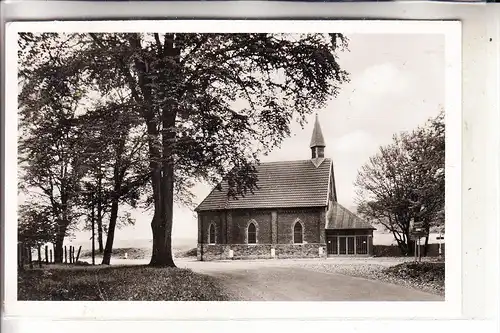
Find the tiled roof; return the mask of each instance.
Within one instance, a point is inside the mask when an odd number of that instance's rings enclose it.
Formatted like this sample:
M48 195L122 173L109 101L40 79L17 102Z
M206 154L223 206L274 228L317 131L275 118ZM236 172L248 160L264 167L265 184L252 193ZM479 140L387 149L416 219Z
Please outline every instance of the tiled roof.
M328 188L330 173L332 166L332 159L325 158L317 168L311 160L306 160L279 162L261 163L257 168L258 176L257 189L254 190L254 194L249 194L236 200L227 198L227 184L222 183L222 190L214 189L196 209L196 211L249 208L280 208L303 207L316 207L327 206Z
M322 147L326 147L325 142L319 122L317 114L316 117L312 135L310 145L311 148L317 146Z
M341 205L337 202L332 202L327 212L326 218L327 220L325 229L375 229L372 225L357 216L346 208Z

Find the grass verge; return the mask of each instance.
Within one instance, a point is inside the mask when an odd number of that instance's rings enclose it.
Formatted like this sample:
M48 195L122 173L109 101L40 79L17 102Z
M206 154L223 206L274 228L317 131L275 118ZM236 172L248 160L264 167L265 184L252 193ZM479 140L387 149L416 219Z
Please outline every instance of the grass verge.
M45 300L106 301L136 300L141 301L223 301L228 300L228 296L217 280L209 276L195 273L188 269L170 268L158 268L143 266L132 266L102 267L98 266L86 267L75 267L69 268L54 266L56 267L20 271L18 275L18 300Z
M440 295L444 295L445 289L445 262L408 262L389 267L383 270L382 271L383 277L391 282L394 282L400 284L404 284L426 291L432 292Z

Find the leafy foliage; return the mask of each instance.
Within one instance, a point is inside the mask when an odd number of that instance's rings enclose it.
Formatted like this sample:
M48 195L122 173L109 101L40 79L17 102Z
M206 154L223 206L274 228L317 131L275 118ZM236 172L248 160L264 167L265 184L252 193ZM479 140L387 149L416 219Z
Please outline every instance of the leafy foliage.
M58 48L50 47L50 41L53 36L49 34L43 34L37 37L25 35L28 39L36 41L31 44L23 44L20 38L20 85L21 91L19 97L20 134L19 139L19 163L22 168L22 188L31 203L38 201L45 207L50 207L50 210L44 209L45 218L55 222L56 260L62 261L62 241L69 231L70 225L78 219L78 213L75 205L80 187L80 181L86 171L86 155L75 153L85 149L85 144L78 129L78 112L83 100L84 87L79 65L67 66L66 62L73 62L61 51L65 47ZM34 60L40 52L47 61L39 62ZM35 205L32 210L36 210Z
M18 241L30 246L35 246L39 244L43 244L49 242L55 242L56 234L56 226L57 224L51 212L51 208L47 206L43 206L39 204L31 204L29 205L22 205L19 207L18 234Z
M406 254L411 252L410 239L410 229L413 222L422 222L427 231L432 227L439 227L444 226L444 205L445 185L444 181L445 149L444 112L442 111L436 118L429 120L426 126L420 127L409 133L403 133L394 136L393 143L380 149L378 154L370 158L369 162L363 166L359 172L356 181L358 200L358 212L373 221L382 225L388 230L392 232L402 251Z
M347 40L342 34L144 34L128 33L92 34L21 34L20 53L24 66L20 73L25 80L20 98L28 109L60 110L58 104L78 105L79 115L108 119L110 133L100 131L111 138L101 150L103 156L111 155L114 162L112 197L122 193L119 182L137 184L124 178L122 167L128 163L124 158L127 133L137 133L147 145L147 167L139 163L130 166L139 181L147 174L151 184L151 192L126 191L126 199L134 201L146 196L145 204L154 206L152 265L173 266L171 244L173 200L192 205L191 189L198 180L216 184L225 179L230 185L229 196L236 197L252 192L256 185L257 178L255 166L259 163L259 156L279 146L285 137L290 136L290 123L295 120L302 124L306 116L325 105L328 100L338 94L341 84L348 81L348 73L341 69L337 61L337 52L347 49ZM39 94L39 86L48 91L34 99L33 93ZM95 158L98 151L88 153ZM115 215L111 213L110 228Z

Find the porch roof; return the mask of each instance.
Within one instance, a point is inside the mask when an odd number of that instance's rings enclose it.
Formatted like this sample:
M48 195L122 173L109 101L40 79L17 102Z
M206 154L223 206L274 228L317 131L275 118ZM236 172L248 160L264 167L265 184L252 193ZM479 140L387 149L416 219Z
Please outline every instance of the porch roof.
M325 229L366 229L377 230L371 224L360 218L346 208L341 205L337 202L332 202L329 207L326 217L326 224Z

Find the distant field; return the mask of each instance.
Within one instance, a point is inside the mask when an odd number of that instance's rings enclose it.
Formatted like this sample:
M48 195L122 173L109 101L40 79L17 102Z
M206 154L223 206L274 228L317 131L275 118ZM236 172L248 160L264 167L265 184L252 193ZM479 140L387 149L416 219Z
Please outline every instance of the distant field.
M119 239L114 242L113 246L115 249L122 248L152 249L152 239L129 239L121 240ZM173 239L172 241L174 249L183 250L187 250L196 247L197 243L196 239L186 239ZM68 241L65 245L69 246L71 245L77 247L82 246L82 251L87 250L91 250L91 241ZM97 243L96 246L97 249Z
M112 258L124 259L126 254L128 259L147 259L151 257L152 253L152 248L113 248ZM183 249L174 248L173 251L174 257L181 258L179 257L196 256L196 248L181 248ZM84 250L80 256L81 259L87 259L91 258L92 254L91 250ZM99 261L102 259L102 254L99 254L96 250L96 260Z

